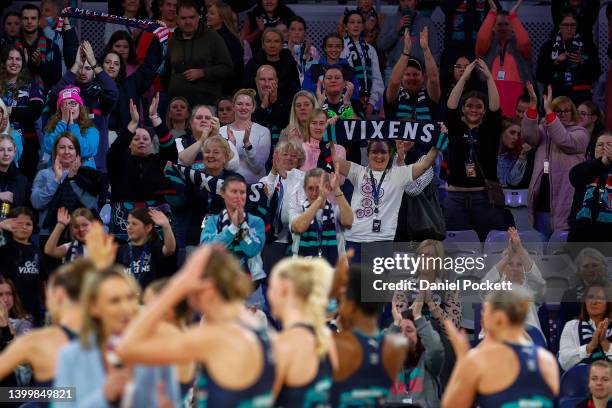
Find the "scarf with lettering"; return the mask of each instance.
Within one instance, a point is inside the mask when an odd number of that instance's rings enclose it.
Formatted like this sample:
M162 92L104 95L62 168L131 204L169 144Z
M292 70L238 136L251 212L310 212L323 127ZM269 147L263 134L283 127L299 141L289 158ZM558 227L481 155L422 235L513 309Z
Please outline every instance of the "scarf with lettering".
M559 56L561 54L565 52L569 52L573 49L582 49L583 45L580 34L576 34L571 41L567 42L563 41L563 40L561 35L559 31L556 36L555 41L552 47L551 55L551 59L556 60ZM568 48L568 43L570 45Z
M396 116L396 119L401 120L406 120L414 122L423 121L432 121L432 113L430 109L429 99L424 88L421 88L415 96L410 95L408 91L401 86L399 91L398 100L398 108Z
M580 320L577 328L580 345L587 345L591 340L593 336L595 330L588 321ZM603 359L608 360L605 352L599 344L597 349L588 357L582 360L581 363L585 363L589 364L594 361ZM610 326L606 331L606 338L610 341L612 341L612 329Z
M355 70L355 76L358 81L359 87L359 94L360 98L369 98L371 91L373 81L372 64L372 60L369 54L369 46L364 39L360 37L358 46L350 37L346 37L348 41L347 48L348 46L349 54L348 59L351 65Z
M320 256L327 260L334 265L338 257L336 223L334 212L332 204L326 201L322 213L320 224L315 215L306 231L300 234L300 240L298 250L298 254L302 256L308 256L315 257ZM307 199L302 204L302 211L304 211L311 206Z
M612 225L612 167L608 165L604 172L591 183L587 187L583 199L582 207L576 215L576 219Z
M63 261L64 263L71 262L75 260L83 257L85 253L85 244L77 240L74 240L69 244L68 249Z

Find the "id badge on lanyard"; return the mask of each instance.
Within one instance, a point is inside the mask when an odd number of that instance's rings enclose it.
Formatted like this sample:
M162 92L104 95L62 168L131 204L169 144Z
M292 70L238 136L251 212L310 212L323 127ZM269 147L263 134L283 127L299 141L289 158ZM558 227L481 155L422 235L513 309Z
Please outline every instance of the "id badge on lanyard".
M379 182L377 184L371 169L370 172L370 180L372 189L372 193L374 204L374 217L372 227L372 233L380 233L381 229L381 221L379 218L379 206L381 195L381 188L382 184L387 172L386 168L383 173Z
M467 136L469 145L468 156L468 160L464 163L465 167L466 175L467 178L475 178L477 175L476 171L476 167L474 157L476 153L475 150L475 144L476 142L472 134L472 129L469 129Z
M499 60L500 67L498 72L497 73L497 80L505 80L505 76L506 74L504 69L505 57L508 42L506 42L500 51Z

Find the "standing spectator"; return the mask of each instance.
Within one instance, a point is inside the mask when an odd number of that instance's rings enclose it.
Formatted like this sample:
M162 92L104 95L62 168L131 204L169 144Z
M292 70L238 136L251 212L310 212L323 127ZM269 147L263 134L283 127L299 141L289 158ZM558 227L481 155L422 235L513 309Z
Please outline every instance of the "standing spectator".
M578 117L578 125L584 127L589 135L590 139L586 154L587 158L593 158L594 156L595 144L597 139L601 132L605 130L603 113L596 104L590 101L585 101L579 105L577 109Z
M593 40L592 28L597 24L600 8L600 0L551 0L551 14L554 26L558 29L564 16L568 12L572 12L580 23L579 32L582 37L592 42Z
M316 92L318 83L322 78L329 67L334 66L341 66L343 75L346 80L352 82L354 87L353 98L358 98L359 90L359 85L353 69L348 60L340 57L344 47L344 41L342 36L338 33L330 33L325 36L322 47L323 54L319 59L318 63L314 64L308 69L304 75L304 80L302 83L302 89L307 90L314 94Z
M317 168L322 161L320 143L326 130L327 125L331 121L325 111L317 108L312 111L308 117L305 124L305 132L302 145L305 153L305 160L300 169L306 171ZM342 159L346 159L346 149L341 145L334 143L332 146L332 156ZM340 185L344 180L342 179Z
M7 203L12 207L20 207L28 204L29 188L27 178L21 173L17 167L14 159L17 151L17 146L12 136L5 134L0 134L0 204Z
M30 73L40 88L47 91L59 81L62 75L62 56L59 47L50 39L46 38L39 26L40 10L37 6L31 4L27 4L21 7L21 32L19 37L15 43L16 47L22 47L28 55L27 64Z
M551 86L544 97L545 120L538 127L537 101L532 84L527 84L531 99L530 106L522 122L522 137L536 150L534 169L529 188L528 203L529 219L534 228L548 238L555 231L563 231L568 230L568 218L570 214L574 189L567 181L570 170L576 165L584 161L586 151L589 141L589 136L584 128L576 125L577 115L575 106L568 97L563 96L553 99Z
M278 90L277 94L279 98L287 103L287 107L294 94L301 89L297 65L290 51L283 48L283 38L281 33L275 28L267 28L262 36L262 49L257 52L252 59L246 66L243 81L244 86L252 88L256 88L256 75L259 69L264 65L268 65L274 68L276 72Z
M230 96L223 96L218 99L215 106L219 121L221 127L227 125L235 120L235 114L233 106L233 98Z
M177 26L177 10L178 0L159 0L159 12L161 20L169 30L173 32Z
M257 5L252 10L248 12L241 33L241 38L249 43L254 53L260 48L260 40L264 32L268 28L276 27L281 22L286 21L296 14L288 7L282 4L281 0L259 0Z
M486 0L441 0L440 7L445 17L444 50L441 57L440 68L443 72L448 72L459 56L465 56L471 59L474 57L474 45L477 39L477 34L489 10L489 5Z
M420 48L425 56L425 73L421 61L411 56L411 35L409 31L405 31L402 55L398 58L391 74L387 88L384 94L384 108L386 120L398 120L414 122L419 121L432 121L436 112L441 93L439 76L435 60L429 46L428 28L425 27L419 36Z
M553 87L553 97L568 96L576 105L584 101L591 100L593 95L593 84L598 78L600 74L600 66L598 52L592 41L581 36L577 30L579 24L577 18L571 12L563 15L560 23L558 32L554 33L554 37L541 47L536 74L538 81Z
M21 28L21 21L20 14L16 12L9 12L4 15L3 20L3 33L0 39L0 48L4 48L6 46L14 43L17 39L19 35Z
M306 122L310 114L315 108L319 108L318 103L313 94L308 91L302 90L295 94L292 102L288 126L281 131L281 138L285 138L291 140L295 140L299 142L304 141L306 130Z
M144 208L135 208L128 216L128 223L127 230L129 242L123 244L118 248L115 262L125 267L126 274L133 276L138 282L142 288L146 288L148 284L158 279L171 275L176 270L176 259L172 257L176 249L176 243L173 232L170 226L170 222L163 212ZM161 242L155 227L159 227L163 233L163 242Z
M95 219L93 214L89 209L83 208L78 208L70 214L65 208L59 208L57 215L57 223L43 248L45 255L55 258L63 259L63 263L68 263L85 256L87 252L85 245L85 240ZM59 245L58 243L65 230L68 226L69 230L69 236L72 241Z
M120 15L127 18L135 18L148 19L149 17L144 0L121 0L120 9L114 12L110 10L112 14ZM137 28L129 28L120 24L105 24L104 43L107 44L114 33L120 30L128 30L134 39L135 41L142 31Z
M8 218L0 222L0 261L3 267L2 274L5 278L9 278L14 284L12 288L13 295L23 299L25 311L39 322L43 316L43 309L41 285L46 278L41 262L42 256L40 249L31 239L35 222L33 213L30 209L22 207L16 207L9 214ZM11 237L6 237L9 232Z
M533 148L521 139L521 122L516 119L505 118L502 123L502 131L500 141L497 163L497 176L500 183L504 186L517 186L521 184L525 176L528 162L528 154Z
M214 31L206 28L205 24L201 23L197 4L191 0L185 0L180 3L178 11L178 26L169 42L164 71L162 75L162 82L168 91L169 97L182 96L186 98L192 106L199 104L213 105L222 94L222 80L231 77L233 66L231 56L222 37Z
M169 183L164 179L163 171L167 161L177 162L177 150L172 134L157 114L158 98L157 95L153 100L149 109L149 116L159 140L159 153L153 153L152 137L146 129L138 127L139 119L138 111L134 103L130 103L131 120L126 130L120 134L109 150L107 161L111 190L111 218L110 229L117 238L123 240L127 239L127 216L130 210L138 206L155 207L170 215L170 209L166 201L166 194L172 194Z
M382 26L382 30L377 43L379 48L387 54L387 67L385 70L385 78L388 80L395 65L403 52L407 53L419 60L424 60L424 50L421 49L419 39L421 33L426 26L428 29L428 43L431 47L431 51L436 61L439 57L438 42L436 36L436 30L429 17L416 10L417 5L419 0L399 0L398 10L396 14L386 16ZM407 51L403 41L407 31L410 36L411 48Z
M140 64L137 57L136 46L134 40L128 31L122 30L114 32L107 43L102 55L107 55L110 51L117 53L124 61L126 68L126 76L129 77L137 70Z
M567 241L574 242L609 242L612 229L612 205L609 200L612 195L612 132L604 131L596 140L594 158L576 165L569 171L569 178L572 185L577 191L582 193L580 208L576 215L575 220L570 227L570 234Z
M315 168L306 172L302 187L306 198L290 209L289 220L293 239L292 248L293 255L322 257L334 265L340 255L344 255L344 241L343 230L351 228L354 216L349 204L340 188L340 175L336 173L328 175L323 169ZM329 200L332 192L338 204L334 206Z
M346 58L354 69L359 83L359 97L364 106L365 117L370 120L375 110L379 109L378 103L381 102L384 90L384 85L379 65L378 55L374 47L366 43L363 37L365 27L362 15L356 11L351 11L344 15L344 23L347 27L347 34L344 40L344 48L341 55L342 58Z
M453 63L447 71L441 71L442 95L444 99L442 100L447 100L455 86L464 73L466 68L471 62L469 57L461 54ZM464 86L464 93L470 91L476 90L480 92L487 93L487 88L486 83L483 83L478 77L478 75L474 75L469 77L469 78ZM441 107L442 112L446 112L446 106Z
M165 120L169 129L172 132L175 139L185 135L189 126L189 118L190 106L188 102L185 98L179 96L172 99L169 104L168 107Z
M322 79L318 81L316 92L317 101L322 110L326 112L329 117L333 117L337 115L344 119L349 119L364 118L364 107L362 101L358 98L352 98L355 93L352 82L347 81L342 69L340 66L331 66L325 72Z
M612 334L609 328L609 320L611 316L612 306L609 286L597 285L585 289L585 297L580 306L580 313L577 318L569 321L565 324L560 340L558 359L562 369L566 371L580 363L589 364L598 360L610 360L612 353L611 343L612 339Z
M389 399L393 400L398 399L403 402L408 398L414 404L418 403L422 406L433 407L439 406L440 401L438 391L438 378L446 357L440 334L433 329L432 325L422 313L424 302L422 295L413 304L411 309L402 313L393 306L392 311L394 320L392 325L387 331L391 333L400 333L408 339L409 347L409 352L400 372L399 377L395 382Z
M294 16L288 22L288 26L289 38L287 43L287 47L292 53L297 65L299 73L300 84L303 83L305 72L314 64L318 62L319 58L319 54L316 48L311 44L311 40L307 36L306 32L307 30L306 22L301 16Z
M489 0L490 10L478 32L476 43L476 57L484 60L489 68L495 80L500 96L502 114L506 116L514 116L517 98L523 93L523 84L527 81L534 81L531 64L531 45L528 32L519 20L517 11L523 0L518 0L510 12L503 10L498 10L493 0Z
M265 127L252 121L252 115L255 109L255 92L252 90L241 89L234 96L234 104L235 118L234 122L219 129L219 134L231 143L237 148L240 160L240 164L237 171L245 178L246 182L250 184L258 182L265 174L265 166L271 151L271 140L270 131Z
M506 218L506 213L503 208L496 207L490 202L486 189L486 180L497 181L497 156L499 149L499 137L502 127L502 118L498 92L493 77L483 60L475 60L466 67L465 71L453 89L447 102L447 125L449 132L449 142L448 153L445 157L448 165L447 177L448 183L448 195L444 201L445 217L447 230L459 230L474 229L483 243L490 230L506 230L514 222ZM488 98L475 90L462 94L466 83L477 67L487 80Z
M44 141L44 151L47 155L51 155L54 144L58 137L65 132L69 132L79 141L81 160L83 165L94 168L96 167L94 159L97 153L100 135L90 118L88 109L83 105L83 101L80 95L80 89L77 87L69 87L60 91L56 105L57 111L55 115L50 119L45 130ZM51 165L51 159L48 164Z
M266 277L260 255L265 243L264 221L260 218L246 212L244 208L246 201L246 181L239 175L226 177L221 190L221 194L224 200L225 207L220 214L207 216L203 222L203 229L200 240L201 244L219 242L228 248L229 252L233 253L240 261L241 266L250 276L256 289Z
M234 71L234 75L223 82L222 93L223 95L233 94L240 88L240 80L243 76L244 66L244 50L238 32L237 22L234 13L228 5L222 2L218 3L209 7L206 16L206 20L208 28L217 32L223 39L231 56Z
M95 167L100 171L106 174L106 157L109 146L109 116L119 96L117 85L113 79L97 62L90 43L85 41L77 53L74 64L64 75L60 81L53 87L50 95L52 103L65 87L76 86L80 89L79 95L89 112L89 117L93 122L99 134L99 141L95 161ZM118 54L112 53L115 58L119 59ZM119 65L114 72L119 73ZM108 65L105 58L104 65Z
M21 135L23 142L23 152L20 162L20 168L29 180L33 179L37 169L39 154L39 145L35 127L35 122L41 115L44 97L41 89L35 82L31 82L25 62L26 58L22 48L14 46L9 46L4 48L0 54L0 95L6 107L10 109L10 121L14 130Z
M610 407L612 394L612 364L608 361L604 360L594 361L590 368L588 379L588 384L590 395L584 400L579 403L575 408L603 407Z

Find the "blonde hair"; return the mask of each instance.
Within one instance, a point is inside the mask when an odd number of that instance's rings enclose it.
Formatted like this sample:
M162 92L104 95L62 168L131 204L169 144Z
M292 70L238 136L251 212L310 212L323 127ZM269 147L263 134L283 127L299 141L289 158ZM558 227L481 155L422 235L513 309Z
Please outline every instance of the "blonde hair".
M255 108L257 104L256 101L256 97L257 93L254 89L248 88L242 88L237 91L234 95L232 99L233 104L235 104L239 96L244 95L250 97Z
M442 264L444 261L445 253L443 244L439 240L427 239L420 243L415 252L417 256L423 253L424 249L431 246L434 250L434 256L442 262L434 262L435 270L436 274L436 278L443 280L447 279L447 273L445 269Z
M123 280L133 289L135 296L140 297L140 286L132 276L125 273L120 266L115 266L100 272L89 274L86 279L81 292L81 307L83 315L83 321L79 337L81 343L84 348L88 348L92 346L90 342L92 334L94 336L99 347L103 347L103 331L101 321L97 318L91 315L90 310L91 305L96 301L100 287L107 279L117 278Z
M570 110L571 110L572 122L576 122L578 120L578 116L577 109L575 105L571 99L566 96L558 96L551 101L551 108L554 112L560 105L568 105Z
M14 139L11 134L5 133L0 133L0 142L7 140L11 143L12 143L15 151L15 155L17 152L17 147L16 143Z
M224 301L231 302L238 300L244 300L252 291L252 284L250 279L243 270L238 259L232 254L225 251L215 251L215 255L211 257L207 265L202 274L202 278L211 280L215 286L216 290Z
M213 135L215 136L210 136L203 141L201 149L202 150L202 154L204 154L204 150L211 144L217 143L221 147L225 154L227 159L226 164L232 159L234 155L231 149L228 141L221 136L217 135Z
M0 129L0 134L7 133L8 135L10 127L10 122L8 109L7 107L1 98L0 99L0 110L2 114L2 119L7 118L7 125L5 129Z
M228 31L238 39L240 39L240 36L238 32L238 19L236 13L232 10L230 6L225 3L221 1L217 1L216 4L212 5L211 8L214 7L216 8L221 19Z
M502 311L507 317L511 325L516 326L523 326L528 312L533 300L532 295L524 289L520 288L514 288L510 291L502 291L504 290L491 291L486 297L485 301L491 305L492 309Z
M190 107L189 103L186 98L185 98L181 96L177 96L172 99L168 105L168 108L166 114L166 122L168 126L170 129L174 128L175 124L173 120L171 118L171 111L170 107L174 102L179 101L184 103L186 107L188 112L190 111ZM188 129L191 117L187 117L184 124L186 129L187 127Z
M306 97L311 103L314 109L320 108L319 104L315 96L310 92L306 90L301 90L294 95L291 106L289 122L287 126L282 133L288 135L288 132L292 129L298 129L303 136L306 134L305 127L300 124L296 113L295 112L295 106L296 102L299 97Z
M296 168L301 168L305 161L305 152L302 145L298 142L294 140L282 140L276 145L275 150L279 153L283 153L287 151L293 151L297 154L298 158L298 163Z
M310 125L314 119L318 116L322 114L327 118L327 113L323 110L319 108L315 108L310 114L307 119L306 122L305 130L304 135L304 142L309 142L311 137L310 132Z
M316 258L308 259L300 257L286 258L277 263L272 270L271 275L276 275L282 279L286 279L292 282L296 296L305 303L306 308L314 328L317 345L316 350L318 355L322 356L329 350L330 344L330 334L325 324L326 320L326 310L328 303L328 299L333 280L334 271L327 261L321 258Z

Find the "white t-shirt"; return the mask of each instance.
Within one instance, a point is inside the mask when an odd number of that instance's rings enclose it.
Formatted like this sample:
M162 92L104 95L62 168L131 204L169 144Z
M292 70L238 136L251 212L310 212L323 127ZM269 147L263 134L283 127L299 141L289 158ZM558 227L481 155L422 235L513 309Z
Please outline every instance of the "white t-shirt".
M248 151L244 149L243 141L245 132L241 130L232 129L236 142L235 146L238 152L240 162L237 172L241 174L246 180L248 184L257 183L261 178L265 176L265 165L270 153L271 145L271 137L270 132L267 128L256 123L253 123L251 128L250 141L252 149ZM228 141L227 125L219 128L219 134Z
M375 208L369 168L351 162L347 179L353 184L354 189L351 201L351 205L354 215L354 221L351 229L345 231L345 237L346 241L361 242L392 241L395 236L399 211L404 190L408 184L412 182L412 165L391 168L387 170L381 186L380 181L383 171L372 171L377 186L380 190L379 197L378 214L373 213ZM375 218L380 221L380 232L373 232L373 222Z

